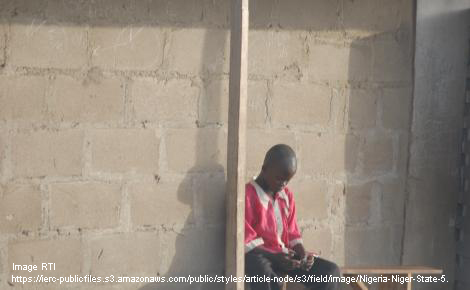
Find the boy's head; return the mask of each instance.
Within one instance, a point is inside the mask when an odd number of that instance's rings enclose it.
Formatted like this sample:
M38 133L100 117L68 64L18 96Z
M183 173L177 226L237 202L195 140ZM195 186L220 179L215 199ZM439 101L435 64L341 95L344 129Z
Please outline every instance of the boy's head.
M275 193L283 189L287 184L291 178L295 175L297 168L297 161L295 153L291 147L287 145L283 144L277 144L269 149L265 157L262 168L261 174L266 184L269 188L269 190Z

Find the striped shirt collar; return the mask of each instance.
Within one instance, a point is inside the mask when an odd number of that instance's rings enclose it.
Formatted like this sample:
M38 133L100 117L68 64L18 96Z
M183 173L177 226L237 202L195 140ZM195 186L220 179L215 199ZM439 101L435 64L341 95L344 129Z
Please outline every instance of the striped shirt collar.
M261 203L265 209L267 209L270 201L271 199L269 196L255 180L256 180L257 176L255 176L250 183L253 185L256 191L258 197ZM286 204L288 204L289 203L285 188L278 192L278 197L279 197L285 200Z

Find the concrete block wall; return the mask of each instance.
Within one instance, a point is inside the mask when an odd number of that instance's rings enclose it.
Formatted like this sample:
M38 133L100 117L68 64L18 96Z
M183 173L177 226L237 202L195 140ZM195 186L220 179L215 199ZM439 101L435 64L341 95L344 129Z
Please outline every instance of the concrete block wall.
M33 1L1 1L0 53L0 288L27 288L32 286L12 282L11 263L56 262L56 271L40 273L51 276L83 275L106 276L131 276L223 274L224 238L224 204L229 64L228 1ZM259 1L252 1L249 52L249 97L247 179L258 173L266 150L276 143L289 143L298 153L300 169L290 185L297 198L300 225L307 247L342 265L400 263L402 237L405 181L408 152L412 87L412 1L359 1L341 0L303 1ZM37 284L38 289L68 288L79 289L154 289L158 286L182 289L222 289L223 285L212 284L202 285L88 284L72 283L67 285Z
M456 259L458 253L456 239L458 235L457 205L464 193L459 186L460 182L460 167L466 165L462 163L462 141L464 137L462 127L465 111L465 94L469 45L468 41L469 37L470 3L466 1L457 1L448 6L439 1L424 1L418 0L417 7L415 75L415 83L409 166L406 229L403 247L403 264L425 264L443 268L448 283L425 283L416 285L416 289L431 290L468 288L468 284L454 285L455 278L463 282L461 272L457 267L461 266L468 273L468 264L461 263L462 259Z
M470 89L468 76L470 71L470 53L467 55L469 56L467 66L467 76L465 88L465 98L464 121L462 135L462 148L460 177L459 188L458 201L456 210L455 227L456 253L455 285L455 289L460 290L470 287L469 279L466 274L470 268L469 269L470 253L470 244L466 240L468 239L470 226L470 216L468 212L470 198L470 194L468 190L470 184L468 176L468 162L470 159L468 156L468 151L469 145L468 141L469 137L468 122L469 107L470 101Z

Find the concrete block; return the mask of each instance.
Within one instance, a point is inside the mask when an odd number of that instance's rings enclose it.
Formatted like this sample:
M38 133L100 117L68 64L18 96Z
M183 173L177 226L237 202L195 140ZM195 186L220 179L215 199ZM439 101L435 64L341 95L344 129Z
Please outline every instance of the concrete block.
M398 139L399 141L398 147L399 145L398 151L397 164L396 168L397 172L407 172L405 171L408 165L408 160L409 150L408 145L409 147L409 133L402 133L404 134L400 134Z
M12 160L13 172L15 176L26 176L33 177L51 175L69 176L81 174L82 164L83 132L79 130L63 130L59 131L45 131L21 132L14 134L12 142Z
M379 228L347 227L345 231L345 264L352 266L371 265L378 265L399 264L400 254L397 250L401 241L401 237L397 235L396 231L393 227L381 226Z
M6 142L7 137L3 130L0 130L0 176L2 176L2 178L0 178L0 180L6 177L8 176L4 172L6 168L5 163L6 165L5 159L7 147Z
M295 150L296 148L296 144L295 135L291 131L285 130L274 130L266 131L268 130L249 129L247 132L247 151L246 164L248 171L254 171L258 173L261 169L265 156L268 150L273 146L277 144L286 144L290 146ZM299 152L296 152L297 156L299 156Z
M215 123L222 124L227 124L228 117L229 97L229 80L209 80L203 84L203 89L201 93L200 103L199 108L199 121L203 124L211 124Z
M148 11L149 15L154 22L156 20L160 23L170 23L174 26L181 26L185 24L190 24L194 26L194 24L202 21L204 16L203 11L203 0L174 0L170 1L164 0L150 0L148 3Z
M379 94L380 94L378 90L352 89L349 92L349 112L348 121L350 129L367 129L375 127L377 118L377 101Z
M211 124L215 123L222 124L226 124L228 119L229 99L229 80L213 80L206 83L202 92L199 110L199 116L201 124ZM267 83L263 81L248 80L248 102L247 125L250 127L265 124L267 116L266 107L266 101L268 93Z
M95 171L118 172L123 173L128 172L133 172L153 174L158 171L159 151L159 145L160 141L154 130L140 129L100 129L91 131L92 161L92 166Z
M298 79L302 75L301 68L306 59L304 48L304 41L305 37L299 32L291 31L285 31L259 30L250 32L249 39L249 59L248 70L250 74L270 77L274 75L281 75L290 78Z
M196 177L194 181L195 201L195 212L198 223L206 225L212 225L216 224L225 226L225 218L226 212L225 208L226 182L225 175L220 173L214 173L207 176Z
M361 224L368 223L372 218L373 214L377 209L372 208L378 205L373 202L380 200L380 193L378 190L378 186L372 182L362 184L354 185L346 185L346 224ZM379 203L378 206L382 206Z
M228 28L230 23L230 2L226 1L221 1L203 0L203 11L204 15L203 22L219 27L223 27ZM250 14L252 10L250 7ZM251 1L250 4L254 4ZM251 27L251 22L250 25Z
M114 275L114 277L121 276L153 276L160 271L160 261L162 250L158 233L142 232L141 233L123 234L116 234L99 237L89 242L91 254L91 269L90 274L96 276L107 276Z
M132 1L124 0L103 0L96 2L88 2L90 1L79 2L82 7L88 8L87 15L89 20L86 20L98 26L109 26L110 19L115 23L117 27L124 27L131 24L136 25L143 23L147 23L147 25L155 21L155 17L150 19L149 10L148 1L140 1L130 0ZM59 12L61 15L65 14ZM79 11L74 14L80 13Z
M302 232L303 243L306 250L315 252L328 259L331 254L333 243L332 235L330 229L320 229L322 230L314 229L309 229Z
M399 27L402 17L403 3L408 1L366 0L357 1L347 0L343 2L343 16L344 26L347 31L352 31L376 33L378 32L393 31ZM412 4L408 3L411 9Z
M221 129L175 129L168 130L165 139L167 158L167 165L169 169L177 172L200 171L223 171L226 163L227 139L226 133Z
M414 24L415 13L415 9L413 4L408 1L401 1L400 18L400 27L411 30Z
M70 226L87 229L93 229L112 228L117 226L119 222L119 216L121 197L121 190L119 184L114 184L94 182L76 182L72 183L54 183L49 185L50 197L50 223L53 228L59 228L65 226Z
M24 21L26 19L31 19L31 17L37 16L40 12L44 10L47 2L39 1L31 2L27 0L22 0L14 1L10 0L8 1L2 1L0 4L0 15L3 17L10 17L14 15L15 19Z
M174 79L166 81L160 81L148 78L135 80L131 87L132 109L135 117L138 122L148 121L167 122L189 123L194 124L197 119L198 100L200 89L192 84L191 80L178 79Z
M258 0L254 1L250 1L249 5L250 17L250 29L257 30L267 30L273 27L279 27L279 4L275 2L267 0Z
M301 179L294 177L288 186L291 191L293 192L296 204L297 212L297 220L325 219L328 215L328 184L322 181L307 179Z
M448 215L449 217L453 215L455 210L454 203L444 195L441 193L445 190L452 192L458 192L458 184L452 179L436 179L436 173L428 173L428 175L422 177L422 179L410 180L408 185L409 195L407 208L412 210L407 210L407 219L411 220L408 224L413 227L425 227L427 221L436 226L448 226L448 219L442 217ZM435 236L435 231L431 231L431 227L426 230L426 235Z
M313 39L309 39L309 58L307 74L309 79L313 81L325 81L330 82L339 81L346 82L367 80L370 76L371 72L371 55L372 51L369 44L361 42L354 43L348 47L337 44L330 44L318 43Z
M4 24L0 24L0 67L3 67L5 64L5 56L6 48L7 28L8 26Z
M266 104L268 96L268 89L266 81L248 81L248 107L247 126L250 127L260 126L264 126L268 117L267 114L267 106Z
M398 129L407 130L410 126L410 111L412 99L412 92L411 88L400 88L396 89L384 89L384 94L382 100L382 123L385 128L394 129Z
M412 60L412 50L409 41L401 41L399 42L394 39L379 39L373 42L374 59L373 68L373 78L375 81L386 82L400 81L405 82L411 82Z
M162 266L161 270L167 276L177 276L215 274L219 273L223 276L224 261L223 257L225 252L224 244L225 238L225 231L223 227L221 228L186 228L179 232L174 232L168 231L162 234L162 247L166 249L162 254L161 264ZM196 267L193 261L198 261ZM185 289L187 288L175 287L178 289Z
M11 31L9 45L10 55L8 60L13 66L28 67L53 68L79 68L86 65L87 57L87 35L86 28L82 26L58 25L46 25L42 22L38 21L31 25L15 24L11 26Z
M332 195L330 199L330 211L332 216L337 216L341 215L342 216L344 215L345 199L345 194L346 190L345 185L343 182L336 182L335 184L331 185L330 186L331 193ZM340 258L342 254L339 251L336 255Z
M349 110L348 112L349 104L349 97L347 89L333 89L332 92L333 97L332 100L332 107L331 118L334 124L334 128L338 131L336 132L344 133L348 132L349 126Z
M94 27L89 31L90 42L90 46L92 50L92 64L107 69L130 70L154 70L160 68L162 64L164 52L163 51L165 43L165 33L161 29L153 27Z
M382 220L391 223L402 224L404 216L403 214L404 210L405 196L405 180L401 179L395 179L382 185Z
M82 264L83 260L82 251L82 245L80 239L68 239L66 240L40 240L10 241L8 244L8 256L9 274L15 276L34 277L38 275L51 276L60 277L58 276L78 275L82 274ZM39 270L30 272L26 271L13 271L12 263L20 265L36 265ZM55 270L42 270L42 263L55 263Z
M226 30L218 29L210 29L195 28L191 29L185 29L175 30L170 32L166 60L169 70L183 74L196 75L207 73L217 74L228 73L229 65L229 35ZM192 47L188 51L188 43Z
M0 119L4 121L44 121L46 91L48 82L46 78L34 76L0 76Z
M332 100L331 90L327 87L313 84L301 83L280 83L276 82L273 89L272 104L272 115L271 113L272 122L284 125L316 125L327 126L331 116L330 116Z
M151 226L158 225L189 224L194 223L193 202L194 191L189 180L182 180L178 181L162 181L157 184L156 182L143 182L131 184L128 189L130 198L131 210L131 219L134 227Z
M332 0L311 1L307 0L292 0L290 1L283 1L279 2L279 9L280 25L284 28L288 28L319 31L332 30L337 30L339 24L339 18L341 5L340 1L336 0L330 1Z
M49 117L56 122L95 122L118 121L123 118L124 102L124 88L119 79L100 78L89 81L78 81L72 78L64 76L58 76L53 82L50 96L47 101Z
M90 20L94 17L90 17L92 13L96 12L98 10L103 9L100 6L101 2L110 2L108 1L101 1L96 3L92 3L87 1L61 0L51 0L46 2L41 14L44 14L48 22L62 23L66 22L71 23L78 25L82 24L86 22L90 23ZM116 8L108 6L107 12ZM122 9L120 5L116 2L116 6Z
M394 152L393 139L389 136L380 134L369 138L365 142L363 149L363 172L367 175L375 175L379 174L384 173L393 169L394 159Z
M0 232L5 233L18 233L23 231L27 232L31 231L35 231L39 229L41 225L41 194L38 186L33 184L20 184L10 183L4 186L0 186Z
M321 134L305 133L300 135L300 145L301 151L300 158L301 170L310 174L341 174L347 172L353 172L356 167L359 142L357 137L353 135L348 135L325 133Z

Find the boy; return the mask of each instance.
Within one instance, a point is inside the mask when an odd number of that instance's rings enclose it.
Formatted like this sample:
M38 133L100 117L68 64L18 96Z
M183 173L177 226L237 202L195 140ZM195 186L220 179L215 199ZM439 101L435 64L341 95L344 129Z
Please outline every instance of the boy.
M320 278L324 276L340 276L339 270L336 264L318 257L315 253L307 253L302 244L301 235L296 222L296 211L294 199L292 194L286 185L296 172L297 162L293 149L287 145L279 144L269 149L265 157L261 172L256 179L246 185L245 224L245 271L248 276L271 277L272 281L274 276L282 277L285 273L292 277L299 276L301 280L310 276ZM329 282L321 282L305 280L301 281L308 289L325 290L333 290L338 288L337 283ZM280 290L280 284L275 282L250 283L252 290Z

